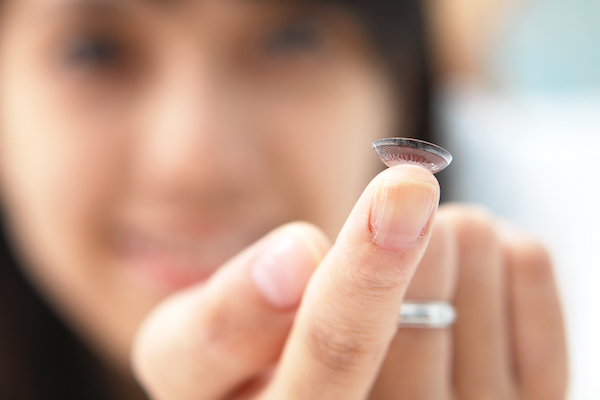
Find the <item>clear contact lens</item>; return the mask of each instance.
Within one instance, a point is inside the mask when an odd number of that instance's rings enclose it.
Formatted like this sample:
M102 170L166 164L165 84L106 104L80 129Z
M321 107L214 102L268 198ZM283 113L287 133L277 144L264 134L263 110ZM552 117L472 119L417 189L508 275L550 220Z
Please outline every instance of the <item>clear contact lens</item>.
M452 156L448 151L437 145L421 140L409 138L387 138L374 141L371 145L377 153L382 161L389 167L401 164L414 164L424 167L432 173L436 173L447 167L452 162Z

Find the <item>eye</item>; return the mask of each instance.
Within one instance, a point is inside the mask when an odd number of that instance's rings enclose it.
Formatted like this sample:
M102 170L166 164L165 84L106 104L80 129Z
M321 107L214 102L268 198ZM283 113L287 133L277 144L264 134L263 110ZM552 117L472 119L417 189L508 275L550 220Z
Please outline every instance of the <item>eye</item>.
M72 64L85 66L96 67L108 66L116 64L124 58L122 46L114 40L106 37L96 36L98 37L91 36L89 37L82 37L74 39L68 47L66 57L67 61Z
M275 53L288 53L314 51L319 49L323 42L324 37L323 29L319 21L315 18L307 18L282 27L270 33L265 42L265 47L267 51Z

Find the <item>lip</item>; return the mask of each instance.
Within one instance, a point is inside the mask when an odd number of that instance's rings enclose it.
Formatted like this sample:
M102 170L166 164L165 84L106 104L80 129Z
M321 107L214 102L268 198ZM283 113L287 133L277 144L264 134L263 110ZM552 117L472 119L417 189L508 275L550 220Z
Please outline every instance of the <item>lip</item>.
M127 229L117 236L117 253L118 263L122 268L136 283L156 292L167 294L192 285L198 284L206 280L228 260L263 235L267 230L260 230L255 234L251 230L240 227L225 229L221 228L213 230L211 234L192 234L188 231L184 232L168 230L163 225L162 229Z
M139 283L164 292L171 292L206 280L218 267L217 265L198 262L186 258L182 251L169 250L165 247L156 245L152 242L143 243L139 240L131 240L124 243L120 250L120 258L125 269Z
M128 233L119 245L119 256L125 269L139 282L164 292L172 292L203 281L207 279L229 258L235 254L240 246L222 236L197 240L178 237L160 237L135 233Z

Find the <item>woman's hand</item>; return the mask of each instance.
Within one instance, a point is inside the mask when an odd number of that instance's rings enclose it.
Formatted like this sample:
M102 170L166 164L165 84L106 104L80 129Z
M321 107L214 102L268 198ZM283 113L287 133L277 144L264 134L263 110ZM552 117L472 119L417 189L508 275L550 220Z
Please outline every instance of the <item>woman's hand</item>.
M548 255L540 244L476 206L452 205L440 207L431 241L406 294L407 299L426 300L435 299L452 301L457 311L457 318L452 330L400 329L392 342L385 362L371 396L372 399L454 399L465 400L488 399L555 400L564 399L567 382L567 361L563 324L558 296Z
M481 212L452 206L441 211L433 224L440 190L434 177L420 167L400 166L383 171L365 190L332 248L317 228L304 224L293 224L280 228L226 264L204 284L174 295L157 308L140 330L134 349L133 363L138 378L151 397L157 400L244 398L273 399L471 399L494 398L561 399L565 383L565 357L562 326L556 293L545 253L529 241L502 239L490 217ZM397 329L398 311L410 283L406 298L434 300L455 298L458 316L454 329ZM410 282L422 257L419 271Z

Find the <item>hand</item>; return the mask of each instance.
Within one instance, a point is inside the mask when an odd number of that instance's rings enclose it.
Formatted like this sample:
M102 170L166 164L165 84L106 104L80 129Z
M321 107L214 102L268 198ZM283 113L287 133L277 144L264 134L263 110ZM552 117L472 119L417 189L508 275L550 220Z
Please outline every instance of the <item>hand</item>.
M501 247L488 221L458 209L448 209L432 228L439 190L433 176L418 167L397 167L384 171L365 190L332 249L316 228L303 224L294 224L277 230L224 266L206 284L184 291L163 302L140 330L134 352L134 367L143 386L154 399L218 399L222 398L307 399L425 398L429 399L474 398L488 392L495 398L503 398L507 388L526 389L530 392L546 388L544 380L556 374L558 390L565 374L561 369L562 331L554 287L542 278L533 284L546 296L527 295L522 289L524 273L513 274L515 307L519 309L511 321L499 317L504 300L498 278L502 274L499 259L505 248L489 253L490 246ZM451 298L455 290L459 315L453 344L450 330L397 330L396 317L403 297L433 230L433 238L410 289L409 298ZM377 206L396 204L396 214L405 223L387 226ZM514 246L505 252L513 255L514 267L539 263L524 259L529 253ZM519 382L512 382L514 367L508 354L509 343L514 343ZM472 266L472 273L462 273L457 287L453 284L458 266ZM531 340L538 330L550 327L548 340ZM506 339L513 319L516 341ZM554 348L554 360L550 354L542 349L547 345ZM541 302L548 310L546 318L536 302ZM402 227L401 231L392 232L390 226ZM433 207L421 207L430 200ZM491 234L480 238L480 232Z
M447 400L492 399L549 400L566 398L567 362L563 324L557 292L548 255L541 245L479 207L459 205L442 206L438 213L430 244L406 294L406 299L425 300L448 300L454 303L458 317L452 330L400 329L392 343L385 362L371 396L372 399L424 399Z
M439 197L439 187L434 177L422 167L402 166L385 170L371 182L352 211L334 246L328 251L329 245L317 229L304 224L293 224L276 231L232 260L215 273L204 285L191 288L168 299L155 310L140 330L134 348L133 363L137 376L152 398L159 400L242 398L252 391L262 399L318 398L323 399L363 399L367 397L397 329L398 312L406 289L428 242Z

